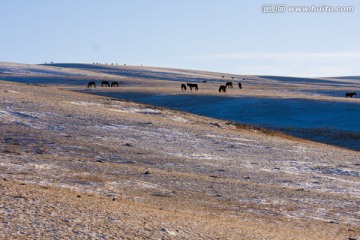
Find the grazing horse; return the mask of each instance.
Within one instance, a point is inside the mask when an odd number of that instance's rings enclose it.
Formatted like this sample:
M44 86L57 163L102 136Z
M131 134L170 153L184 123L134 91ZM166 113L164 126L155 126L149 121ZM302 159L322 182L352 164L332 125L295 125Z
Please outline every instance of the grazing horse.
M219 88L219 92L226 92L226 86L225 85L221 85Z
M226 85L227 88L233 88L233 86L232 82L227 82Z
M110 87L110 85L108 81L103 81L102 80L101 87L105 86Z
M348 97L353 98L351 97L356 96L356 93L354 92L350 92L352 93L346 93L345 95L346 99Z
M198 84L187 83L187 86L190 88L191 92L193 87L194 87L196 92L197 90L198 92Z
M242 84L240 82L238 83L239 89L242 89Z
M119 86L118 82L112 82L111 87L119 87Z
M181 84L181 90L187 90L186 85L185 84Z
M95 87L96 89L96 83L94 82L89 82L87 86L88 88L91 87Z

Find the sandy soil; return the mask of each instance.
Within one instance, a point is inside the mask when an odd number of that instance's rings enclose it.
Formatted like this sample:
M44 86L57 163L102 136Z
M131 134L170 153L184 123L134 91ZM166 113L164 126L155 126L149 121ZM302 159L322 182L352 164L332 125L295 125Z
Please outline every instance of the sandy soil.
M345 239L360 237L360 160L358 152L338 148L294 138L271 132L266 132L196 115L102 97L69 91L55 86L32 85L0 81L0 178L0 239L187 239Z

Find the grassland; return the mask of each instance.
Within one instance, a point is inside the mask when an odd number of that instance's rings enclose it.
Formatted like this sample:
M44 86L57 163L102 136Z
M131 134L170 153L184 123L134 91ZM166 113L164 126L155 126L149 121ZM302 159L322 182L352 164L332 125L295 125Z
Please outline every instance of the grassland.
M346 239L360 236L360 161L358 152L296 138L274 132L182 112L99 96L70 91L82 87L70 85L29 84L0 81L0 177L0 238L5 239L245 239ZM139 84L150 84L143 80L113 77L119 81L133 81ZM74 81L96 78L89 72Z

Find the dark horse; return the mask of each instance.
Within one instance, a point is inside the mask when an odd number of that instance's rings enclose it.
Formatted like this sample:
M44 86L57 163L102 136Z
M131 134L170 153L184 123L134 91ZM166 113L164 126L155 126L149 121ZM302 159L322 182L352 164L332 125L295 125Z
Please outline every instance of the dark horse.
M112 82L111 87L119 87L119 86L118 82Z
M356 96L356 93L354 92L350 92L352 93L346 93L345 95L346 99L348 97L353 98L351 97Z
M227 88L233 88L233 86L232 82L227 82L226 85Z
M103 81L102 80L101 87L105 86L110 87L110 85L108 81Z
M181 90L187 90L186 85L185 84L181 84Z
M239 89L242 89L242 84L240 82L238 83Z
M192 88L195 88L195 91L199 90L198 89L198 84L187 83L187 85L190 89L192 92Z
M91 87L95 87L96 89L96 83L94 82L89 82L87 86L88 88Z
M219 88L219 92L226 92L226 86L225 85L221 85Z

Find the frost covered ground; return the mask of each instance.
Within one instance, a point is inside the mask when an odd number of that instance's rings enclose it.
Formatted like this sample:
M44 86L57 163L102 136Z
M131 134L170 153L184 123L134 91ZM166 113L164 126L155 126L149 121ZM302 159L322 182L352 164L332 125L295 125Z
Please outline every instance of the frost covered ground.
M206 96L202 95L194 96L179 94L149 94L142 92L111 92L100 90L92 93L112 97L179 110L214 118L263 127L279 131L302 138L334 145L348 148L360 151L360 103L356 101L326 101L296 98L292 99L286 98L273 98L234 96L230 97L216 96Z
M360 158L358 152L295 138L275 132L149 105L143 105L112 98L81 93L67 90L83 90L89 78L83 77L84 86L80 89L78 85L29 84L0 81L0 190L0 238L10 239L25 238L51 238L200 239L345 239L360 236ZM179 93L178 84L164 81L123 78L123 85L118 89L101 89L110 92L137 90L146 87L151 94L155 91ZM213 94L213 84L196 93L200 96ZM251 92L265 97L268 93L254 86ZM271 89L271 93L282 93L281 98L285 97L283 90ZM358 99L335 99L334 102L354 101ZM101 75L103 79L115 80L109 76ZM187 97L195 93L186 92Z
M356 92L360 95L360 81L358 77L328 78L307 78L264 76L246 76L186 70L153 68L75 64L57 64L61 67L78 68L83 70L91 69L95 72L128 78L119 89L80 89L79 91L154 105L193 113L214 118L259 126L268 128L306 139L360 151L360 98L345 98L345 92ZM197 82L200 88L199 92L180 91L180 83ZM233 81L234 89L228 89L227 93L218 94L218 86L228 81ZM242 82L243 89L238 89L237 82Z

